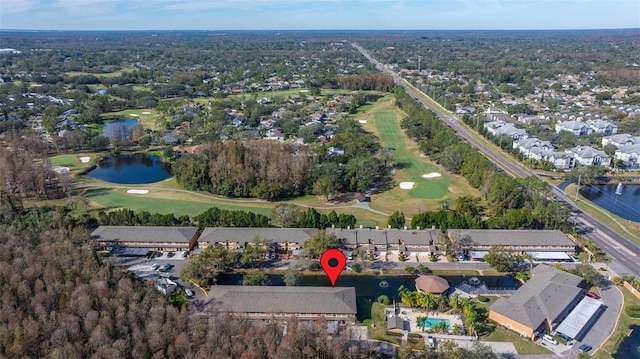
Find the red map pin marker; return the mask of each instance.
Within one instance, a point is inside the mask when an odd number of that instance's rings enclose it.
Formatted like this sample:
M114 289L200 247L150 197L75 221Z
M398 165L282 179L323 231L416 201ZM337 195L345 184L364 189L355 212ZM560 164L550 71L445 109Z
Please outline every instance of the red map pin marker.
M320 263L323 269L329 278L331 282L332 287L335 287L335 283L342 271L346 265L346 258L344 254L341 250L335 249L327 249L320 257Z

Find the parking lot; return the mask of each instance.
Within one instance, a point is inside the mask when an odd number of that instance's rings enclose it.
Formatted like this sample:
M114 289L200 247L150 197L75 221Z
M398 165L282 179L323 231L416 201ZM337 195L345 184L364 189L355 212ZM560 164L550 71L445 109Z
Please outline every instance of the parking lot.
M144 257L131 257L113 256L109 257L109 261L115 265L126 267L127 270L142 278L152 280L156 280L165 276L177 283L184 289L190 289L195 293L195 297L204 296L204 293L187 281L181 280L180 273L186 264L188 259L179 252L155 252L150 258Z

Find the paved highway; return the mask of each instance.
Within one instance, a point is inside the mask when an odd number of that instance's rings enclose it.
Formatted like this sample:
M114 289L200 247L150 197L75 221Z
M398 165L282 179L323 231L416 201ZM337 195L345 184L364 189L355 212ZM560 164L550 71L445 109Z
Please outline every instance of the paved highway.
M614 259L608 264L609 268L619 275L633 275L640 279L640 247L624 236L610 228L575 205L564 193L564 188L552 186L552 193L559 201L571 207L573 211L572 219L576 225L576 229L583 237L588 238ZM502 152L495 151L473 137L469 129L458 121L456 117L441 110L425 100L427 96L397 74L383 65L371 56L368 51L355 43L351 45L362 53L377 69L390 75L394 78L395 83L403 87L407 93L427 108L433 111L447 124L456 131L464 139L476 147L488 158L500 168L513 177L522 177L535 176L536 174L523 167L516 165L505 159Z

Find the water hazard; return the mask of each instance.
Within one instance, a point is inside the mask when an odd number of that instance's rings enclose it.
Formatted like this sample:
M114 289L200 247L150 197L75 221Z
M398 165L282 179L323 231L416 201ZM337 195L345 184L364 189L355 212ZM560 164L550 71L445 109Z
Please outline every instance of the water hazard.
M113 183L126 184L140 184L157 182L171 177L170 165L163 162L159 156L142 154L133 154L131 155L108 156L99 161L96 168L86 174L86 177Z

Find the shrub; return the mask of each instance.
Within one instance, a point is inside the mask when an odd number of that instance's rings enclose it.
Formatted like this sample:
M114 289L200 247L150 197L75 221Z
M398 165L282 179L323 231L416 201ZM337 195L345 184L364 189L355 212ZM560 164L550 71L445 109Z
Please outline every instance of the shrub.
M633 318L640 318L640 306L638 305L631 305L627 307L626 306L625 310L628 315Z
M385 295L381 295L377 298L377 302L386 305L390 305L391 303L391 301L389 297Z
M488 298L484 296L478 296L477 298L479 302L483 302L484 303L489 301L489 298Z
M321 269L321 266L319 262L311 262L309 265L309 270L313 271L317 271Z
M409 265L408 265L404 267L405 272L406 272L410 274L415 274L417 271L417 269Z
M420 338L423 336L417 333L408 333L408 337L413 338Z

